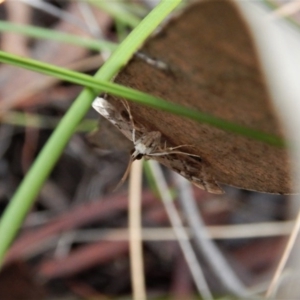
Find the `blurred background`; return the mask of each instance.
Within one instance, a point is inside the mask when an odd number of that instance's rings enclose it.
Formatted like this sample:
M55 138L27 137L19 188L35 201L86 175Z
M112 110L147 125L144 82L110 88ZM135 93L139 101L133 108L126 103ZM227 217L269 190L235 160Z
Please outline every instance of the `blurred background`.
M8 252L5 265L0 274L0 299L12 300L57 299L61 300L90 299L131 299L131 277L128 238L128 212L127 181L118 191L112 192L127 168L132 144L104 119L99 120L99 116L92 108L70 141L54 170L44 186L16 239ZM259 193L224 186L225 195L213 195L192 186L188 187L190 202L180 193L180 180L172 175L170 170L163 169L177 208L197 259L212 293L216 297L230 294L239 297L261 293L266 290L281 257L293 227L293 220L299 205L290 196ZM1 126L0 131L0 206L3 211L39 152L59 121L82 88L50 77L8 65L0 64ZM61 32L120 43L135 25L149 12L155 1L100 1L98 5L85 1L26 0L8 1L0 3L0 20L23 25L32 25ZM144 176L142 195L143 255L147 295L149 299L196 299L198 292L190 270L170 223L168 216L147 170ZM93 75L113 50L108 45L101 53L67 43L31 37L4 29L0 33L1 50ZM293 14L293 22L297 22L297 13Z

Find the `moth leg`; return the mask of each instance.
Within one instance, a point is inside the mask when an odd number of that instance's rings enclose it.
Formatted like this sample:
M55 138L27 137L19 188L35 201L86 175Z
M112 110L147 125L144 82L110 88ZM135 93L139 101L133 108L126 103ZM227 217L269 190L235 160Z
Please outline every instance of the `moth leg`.
M178 145L180 146L171 147L167 147L163 149L166 151L172 151L176 149L178 149L184 147L194 147L191 145Z
M157 152L153 152L149 155L156 156L161 156L171 154L179 154L186 155L194 157L201 157L198 155L192 154L187 152L179 151L173 151L175 150L184 147L191 147L196 148L192 145L187 145L189 144L183 145L181 145L173 147L167 147L166 144L166 140L164 143L164 147L161 149L160 147Z
M172 151L176 149L178 149L184 147L189 147L196 148L195 146L187 144L177 146L173 147L167 147L167 143L165 140L164 145L164 147L160 150L167 152Z
M133 126L132 131L132 140L134 144L136 143L135 134L135 129Z
M127 166L126 170L121 179L114 189L113 188L113 192L114 192L120 188L123 184L127 178L129 174L131 166L133 162L133 159L130 158L130 159Z
M159 152L147 154L150 156L160 156L174 154L179 154L186 155L188 156L202 158L199 155L193 154L187 152L177 151L162 151L164 152Z

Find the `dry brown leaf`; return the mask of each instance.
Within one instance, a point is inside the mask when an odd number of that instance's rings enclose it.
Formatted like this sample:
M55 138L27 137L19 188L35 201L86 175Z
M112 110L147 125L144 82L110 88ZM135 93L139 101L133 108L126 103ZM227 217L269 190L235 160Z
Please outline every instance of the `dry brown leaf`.
M247 26L233 2L229 1L200 1L191 5L179 16L171 20L165 28L146 42L140 51L148 56L163 62L169 66L170 71L164 71L136 57L120 72L115 81L120 84L132 87L175 103L189 107L244 126L282 137L283 133L277 116L273 108L264 80L251 36ZM164 112L133 103L129 103L134 120L150 130L160 131L165 139L172 145L194 145L188 150L194 154L199 155L207 165L209 172L214 175L216 181L246 189L274 193L292 193L287 151L267 144L205 125ZM114 98L109 98L120 110L124 110L123 105Z

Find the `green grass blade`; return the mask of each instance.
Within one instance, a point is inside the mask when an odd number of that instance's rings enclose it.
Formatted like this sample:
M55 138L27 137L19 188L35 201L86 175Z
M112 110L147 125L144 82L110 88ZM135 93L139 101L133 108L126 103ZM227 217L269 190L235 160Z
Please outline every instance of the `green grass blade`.
M189 118L201 123L205 123L220 129L238 134L276 146L284 146L283 140L276 136L259 131L224 120L180 105L175 104L139 91L126 87L97 79L88 75L47 64L30 59L23 58L0 51L0 61L39 72L57 77L61 79L98 90L100 89L105 92L134 101L141 104L158 109L166 111L185 117Z
M85 0L88 2L92 5L97 7L105 11L106 12L114 18L131 27L134 28L139 24L141 20L133 14L128 11L122 4L123 3L119 3L116 1L105 1Z
M14 111L9 111L3 115L1 119L1 123L10 124L8 125L27 127L42 129L51 129L55 128L62 118L42 115L31 113L26 113ZM97 127L98 123L95 119L84 119L77 127L76 131L85 132L89 132Z
M114 51L117 47L117 45L111 42L106 41L97 39L86 38L53 30L51 30L34 26L26 25L21 25L5 21L0 21L0 31L5 32L13 32L25 35L34 38L42 39L53 40L65 43L67 43L79 46L92 50L96 51L105 50Z
M2 264L7 250L13 240L39 192L43 184L49 175L74 131L88 110L96 94L102 90L98 89L97 91L85 88L78 97L59 124L40 153L10 202L3 215L0 222L0 264ZM181 0L163 0L131 33L117 49L97 73L94 77L100 80L110 80L128 61L137 49L169 13L178 5Z

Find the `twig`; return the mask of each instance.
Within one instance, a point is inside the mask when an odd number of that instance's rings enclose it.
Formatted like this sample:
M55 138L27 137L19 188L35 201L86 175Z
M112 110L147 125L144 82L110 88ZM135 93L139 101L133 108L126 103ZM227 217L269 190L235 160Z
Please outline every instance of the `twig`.
M203 299L208 300L212 300L213 298L206 281L202 270L197 260L196 256L190 243L188 239L188 235L183 226L182 222L176 209L174 205L172 197L162 172L159 165L156 161L149 161L149 166L155 178L157 187L159 192L165 208L179 243L191 272L194 281L199 293Z
M244 297L249 296L249 292L246 289L243 284L236 276L228 264L219 250L211 239L203 221L200 213L196 205L190 183L181 176L174 172L174 176L179 190L179 199L189 225L197 247L208 263L214 271L214 273L228 291L239 297Z
M144 274L143 259L142 244L141 221L141 195L142 173L142 160L137 160L132 163L130 176L129 191L129 225L130 237L129 241L130 245L130 255L131 273L133 296L133 300L142 300L146 299L145 283Z
M271 12L268 17L269 20L276 19L278 19L290 16L297 13L300 9L300 2L298 1L292 1L281 6Z
M50 15L57 17L59 19L63 20L68 23L72 24L77 27L89 33L89 29L83 21L79 18L68 12L62 10L49 3L45 3L44 1L34 0L19 0L37 9L45 12Z
M281 236L290 234L292 226L295 222L287 221L285 222L271 222L251 224L247 224L216 226L206 226L209 235L207 239L217 239L219 240L247 238L267 237L274 236ZM129 233L128 229L123 229L107 228L105 229L87 229L71 230L74 234L73 241L75 243L88 243L100 241L125 241L129 240ZM142 228L142 241L174 241L176 238L174 231L171 227L158 227L154 228ZM195 237L192 231L189 227L184 227L188 237L190 239ZM48 237L51 239L59 239L60 233L56 233ZM263 233L259 232L260 228ZM31 255L25 257L32 257Z
M300 210L299 210L293 230L290 236L284 252L278 265L275 273L272 279L268 289L265 295L265 298L270 298L276 289L278 285L279 280L287 261L291 253L292 249L294 245L299 232L300 226Z

